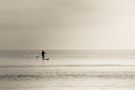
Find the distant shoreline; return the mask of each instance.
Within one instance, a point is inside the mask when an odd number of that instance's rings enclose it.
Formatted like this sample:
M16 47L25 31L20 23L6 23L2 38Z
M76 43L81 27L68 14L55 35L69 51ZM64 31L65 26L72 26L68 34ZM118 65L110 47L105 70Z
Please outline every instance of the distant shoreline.
M0 68L18 68L16 67L23 68L33 67L31 68L36 67L135 67L135 65L128 65L114 64L97 64L93 65L95 64L81 65L82 64L78 65L14 65L10 66L12 65L7 66L9 65L4 65L0 66Z

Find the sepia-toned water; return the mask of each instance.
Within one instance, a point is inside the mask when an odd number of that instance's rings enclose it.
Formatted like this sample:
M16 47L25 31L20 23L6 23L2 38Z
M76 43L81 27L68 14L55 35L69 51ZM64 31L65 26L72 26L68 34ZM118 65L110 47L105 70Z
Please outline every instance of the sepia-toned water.
M21 54L5 54L5 53L0 55L0 90L135 90L135 61L133 57L127 55L128 58L124 59L125 58L119 58L115 55L109 56L105 54L101 56L105 56L103 57L102 58L99 54L91 56L90 54L74 54L76 55L70 54L48 54L46 58L50 58L49 62L46 60L42 61L41 58L40 53L38 54Z

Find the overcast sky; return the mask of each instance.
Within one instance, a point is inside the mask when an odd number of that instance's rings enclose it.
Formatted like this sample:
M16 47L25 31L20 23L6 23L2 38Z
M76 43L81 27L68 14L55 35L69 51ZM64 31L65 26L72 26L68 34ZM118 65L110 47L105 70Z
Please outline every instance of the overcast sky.
M0 0L0 49L56 49L109 49L135 49L135 0Z

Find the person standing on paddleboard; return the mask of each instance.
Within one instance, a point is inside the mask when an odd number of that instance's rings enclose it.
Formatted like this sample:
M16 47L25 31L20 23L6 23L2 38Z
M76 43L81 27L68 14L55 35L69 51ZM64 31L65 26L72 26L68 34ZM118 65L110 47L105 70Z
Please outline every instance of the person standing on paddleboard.
M42 60L45 60L45 56L46 52L42 50L41 54L42 56Z

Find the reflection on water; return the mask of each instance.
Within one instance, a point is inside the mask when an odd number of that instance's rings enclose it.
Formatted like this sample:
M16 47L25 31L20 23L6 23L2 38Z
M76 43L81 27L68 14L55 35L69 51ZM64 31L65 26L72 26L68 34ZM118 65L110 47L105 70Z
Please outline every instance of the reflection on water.
M135 88L135 66L113 66L97 65L93 66L87 65L88 66L82 65L73 65L71 66L53 66L39 67L41 66L33 67L15 67L1 67L0 70L0 86L1 90L58 90L70 90L91 90L89 89L96 90L105 90L103 89L110 90L134 90Z
M105 51L94 51L82 53L79 52L69 53L73 51L69 51L67 55L67 51L56 53L55 55L54 51L50 51L47 57L51 58L50 59L49 61L42 61L40 55L40 53L37 54L37 52L33 54L33 51L27 51L22 53L22 51L18 54L15 53L19 51L12 51L7 54L7 51L0 51L0 90L135 90L135 67L134 52L122 51L117 52Z

